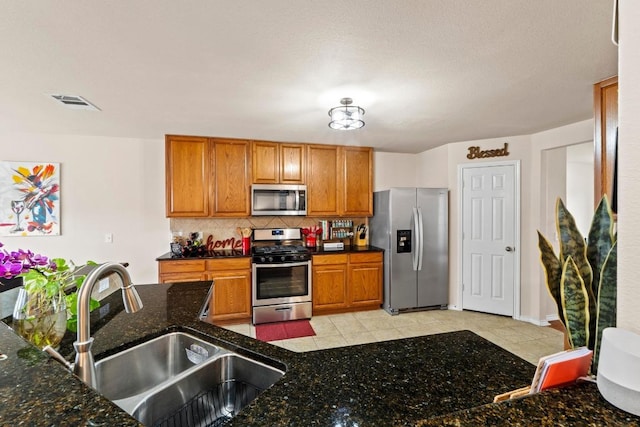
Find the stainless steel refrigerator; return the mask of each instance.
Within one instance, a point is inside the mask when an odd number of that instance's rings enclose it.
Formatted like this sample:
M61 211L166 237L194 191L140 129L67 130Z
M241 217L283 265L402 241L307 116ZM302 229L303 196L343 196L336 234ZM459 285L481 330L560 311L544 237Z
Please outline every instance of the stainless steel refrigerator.
M446 308L448 303L448 190L443 188L393 188L374 193L374 215L369 223L371 244L384 249L384 309L394 315L402 311L425 308Z

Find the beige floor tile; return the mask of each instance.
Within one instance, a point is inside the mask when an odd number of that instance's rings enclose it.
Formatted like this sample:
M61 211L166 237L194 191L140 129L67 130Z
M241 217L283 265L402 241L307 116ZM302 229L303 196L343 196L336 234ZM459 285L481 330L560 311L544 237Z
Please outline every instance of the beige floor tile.
M310 351L371 342L392 340L462 330L470 330L499 346L535 364L540 357L558 352L563 350L564 337L562 333L549 327L541 327L502 316L469 311L443 310L430 310L404 313L393 316L381 309L375 310L342 314L315 316L310 321L317 336L272 342L271 344L283 347L296 352ZM249 324L227 326L226 328L255 338L255 327Z
M338 329L331 321L325 322L314 322L312 319L311 324L317 336L323 336L340 335L340 331Z
M317 336L313 337L318 349L325 349L345 346L348 344L342 335L337 336L329 336L323 337Z
M388 319L380 318L368 318L364 319L360 319L361 322L368 331L375 331L382 330L395 329L394 325Z
M363 344L367 343L376 342L377 340L373 334L369 332L361 332L363 333L349 334L343 335L344 338L348 345L352 345Z
M292 339L277 341L280 345L280 346L295 352L303 352L317 350L318 348L316 342L313 337L305 337L301 338Z
M374 330L370 332L374 337L377 341L386 341L404 338L404 337L400 331L396 329L386 329L382 330Z

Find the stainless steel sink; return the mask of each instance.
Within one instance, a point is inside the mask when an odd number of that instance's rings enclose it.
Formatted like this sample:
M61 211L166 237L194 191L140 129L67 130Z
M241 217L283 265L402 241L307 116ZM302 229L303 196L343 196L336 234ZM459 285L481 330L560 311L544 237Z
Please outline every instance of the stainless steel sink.
M193 372L178 379L142 400L132 414L137 419L145 425L162 426L186 425L207 426L216 426L231 418L258 396L259 393L270 387L283 376L283 372L272 367L236 354L227 354L207 363Z
M156 338L96 362L97 390L145 425L213 426L235 415L262 391L268 388L284 375L283 371L216 346L186 333L174 332Z
M180 332L174 332L156 338L96 362L96 385L99 392L112 401L121 401L124 409L130 409L143 397L145 393L157 386L170 380L180 374L199 365L208 359L224 351L218 347L188 334Z

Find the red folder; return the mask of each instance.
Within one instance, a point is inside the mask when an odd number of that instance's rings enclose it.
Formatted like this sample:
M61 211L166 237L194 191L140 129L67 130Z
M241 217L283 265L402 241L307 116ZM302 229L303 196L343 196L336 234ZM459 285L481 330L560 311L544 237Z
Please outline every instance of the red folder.
M588 375L591 363L593 352L586 347L582 347L568 350L540 358L534 377L531 388L531 394L540 391L550 388L556 387L575 382L580 377Z

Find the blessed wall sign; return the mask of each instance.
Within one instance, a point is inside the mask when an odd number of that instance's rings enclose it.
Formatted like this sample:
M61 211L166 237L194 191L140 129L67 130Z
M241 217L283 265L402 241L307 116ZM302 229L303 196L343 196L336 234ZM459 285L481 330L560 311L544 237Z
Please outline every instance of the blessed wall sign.
M508 152L508 143L505 142L502 148L486 150L481 150L479 146L474 146L468 147L469 152L466 157L469 159L475 159L495 157L507 156L511 153Z

